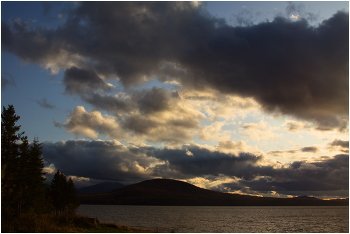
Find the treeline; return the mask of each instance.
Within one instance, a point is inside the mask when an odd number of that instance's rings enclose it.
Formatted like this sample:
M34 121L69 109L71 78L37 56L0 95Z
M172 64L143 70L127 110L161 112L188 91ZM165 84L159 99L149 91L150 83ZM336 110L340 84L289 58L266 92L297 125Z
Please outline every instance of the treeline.
M20 118L15 112L13 105L9 105L8 108L3 107L1 118L1 209L2 231L4 226L8 228L14 220L22 215L26 215L31 214L36 215L53 213L58 214L73 212L79 205L76 193L76 188L71 178L67 179L66 175L59 171L57 171L52 180L50 185L45 184L44 162L42 156L42 147L37 138L34 139L32 143L29 143L28 138L16 123Z

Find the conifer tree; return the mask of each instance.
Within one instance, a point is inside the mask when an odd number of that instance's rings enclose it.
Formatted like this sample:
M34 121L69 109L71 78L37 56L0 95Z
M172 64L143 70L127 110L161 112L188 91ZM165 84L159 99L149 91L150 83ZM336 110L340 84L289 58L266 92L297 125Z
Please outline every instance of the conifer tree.
M63 213L65 209L66 202L66 198L65 193L67 185L66 180L66 176L58 170L55 174L51 182L50 187L50 193L52 200L53 205L55 209L55 213L58 214Z
M20 131L21 125L17 126L16 123L20 118L19 116L15 114L15 110L13 106L14 105L9 105L7 109L4 106L1 116L2 121L1 122L1 160L2 166L8 164L14 163L16 160L18 156L18 146L17 142L20 140L24 133L25 132L17 133Z
M2 160L1 175L1 194L2 214L5 218L9 216L19 215L23 212L33 212L37 213L44 209L45 193L44 180L45 180L43 171L44 165L41 155L41 146L38 139L34 139L33 145L29 144L27 136L24 135L24 132L19 133L21 126L17 126L16 122L21 118L15 114L14 106L9 105L7 109L3 107L1 127L2 132L1 133L1 156Z
M21 139L22 143L19 146L18 168L16 175L15 182L16 180L16 188L15 193L18 197L17 202L17 213L21 215L23 206L26 206L26 202L31 198L27 198L27 190L29 189L28 185L29 181L28 170L29 148L29 144L27 136L22 136Z
M21 126L15 124L20 118L15 112L13 105L9 105L7 109L4 106L1 116L1 193L2 217L12 216L13 215L18 214L18 209L19 201L21 194L19 193L20 189L19 176L20 171L19 152L19 141L23 136L24 132L19 132Z
M79 207L79 202L77 196L77 191L73 181L70 177L67 184L67 204L68 212L72 212Z
M45 179L43 170L44 166L43 158L41 157L42 153L41 149L42 149L41 145L36 137L33 142L29 147L28 159L27 164L26 171L28 180L27 181L27 186L26 194L29 199L28 204L28 209L33 212L38 213L43 212L45 204L44 205L45 197L45 187L44 183Z
M79 203L76 194L76 189L74 184L71 178L67 181L66 175L58 170L55 174L50 185L50 193L52 201L52 203L55 209L55 214L59 214L67 212L73 212L77 207L78 209Z

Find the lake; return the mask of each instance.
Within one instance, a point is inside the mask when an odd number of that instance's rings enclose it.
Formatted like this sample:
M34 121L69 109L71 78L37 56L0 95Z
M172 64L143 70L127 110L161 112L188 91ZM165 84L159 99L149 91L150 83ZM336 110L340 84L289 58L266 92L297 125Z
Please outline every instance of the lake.
M102 222L111 222L122 225L126 225L131 227L144 229L153 232L205 233L212 232L216 233L220 232L233 233L261 232L276 233L297 232L306 233L310 232L325 233L349 233L349 206L334 206L330 207L324 206L298 206L294 207L288 206L266 206L262 207L258 206L188 206L138 206L116 205L81 205L78 210L80 214L98 218Z

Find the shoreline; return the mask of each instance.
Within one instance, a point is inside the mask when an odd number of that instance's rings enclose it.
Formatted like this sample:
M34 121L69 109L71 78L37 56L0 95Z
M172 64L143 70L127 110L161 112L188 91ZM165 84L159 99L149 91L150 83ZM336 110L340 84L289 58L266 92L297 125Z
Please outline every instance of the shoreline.
M1 232L4 233L150 233L153 231L149 229L142 229L134 228L124 225L120 225L115 223L101 222L96 218L91 218L88 216L82 215L78 213L71 213L69 214L60 214L62 215L46 214L37 215L31 214L23 214L18 217L14 217L11 219L2 219Z

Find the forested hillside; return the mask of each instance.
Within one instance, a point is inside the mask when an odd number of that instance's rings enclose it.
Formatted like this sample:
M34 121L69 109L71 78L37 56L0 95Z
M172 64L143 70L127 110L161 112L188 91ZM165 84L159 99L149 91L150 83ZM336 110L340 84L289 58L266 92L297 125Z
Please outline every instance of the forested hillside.
M305 205L310 206L315 205L319 206L328 205L348 205L348 199L340 200L332 200L328 201L317 199L310 199L309 197L296 199L294 198L280 198L262 197L243 195L225 193L213 191L196 187L196 186L181 181L166 179L155 179L145 181L132 185L127 186L105 193L81 195L78 196L80 200L81 204L100 204L123 205L168 205L172 206L176 205L185 206L274 206Z

